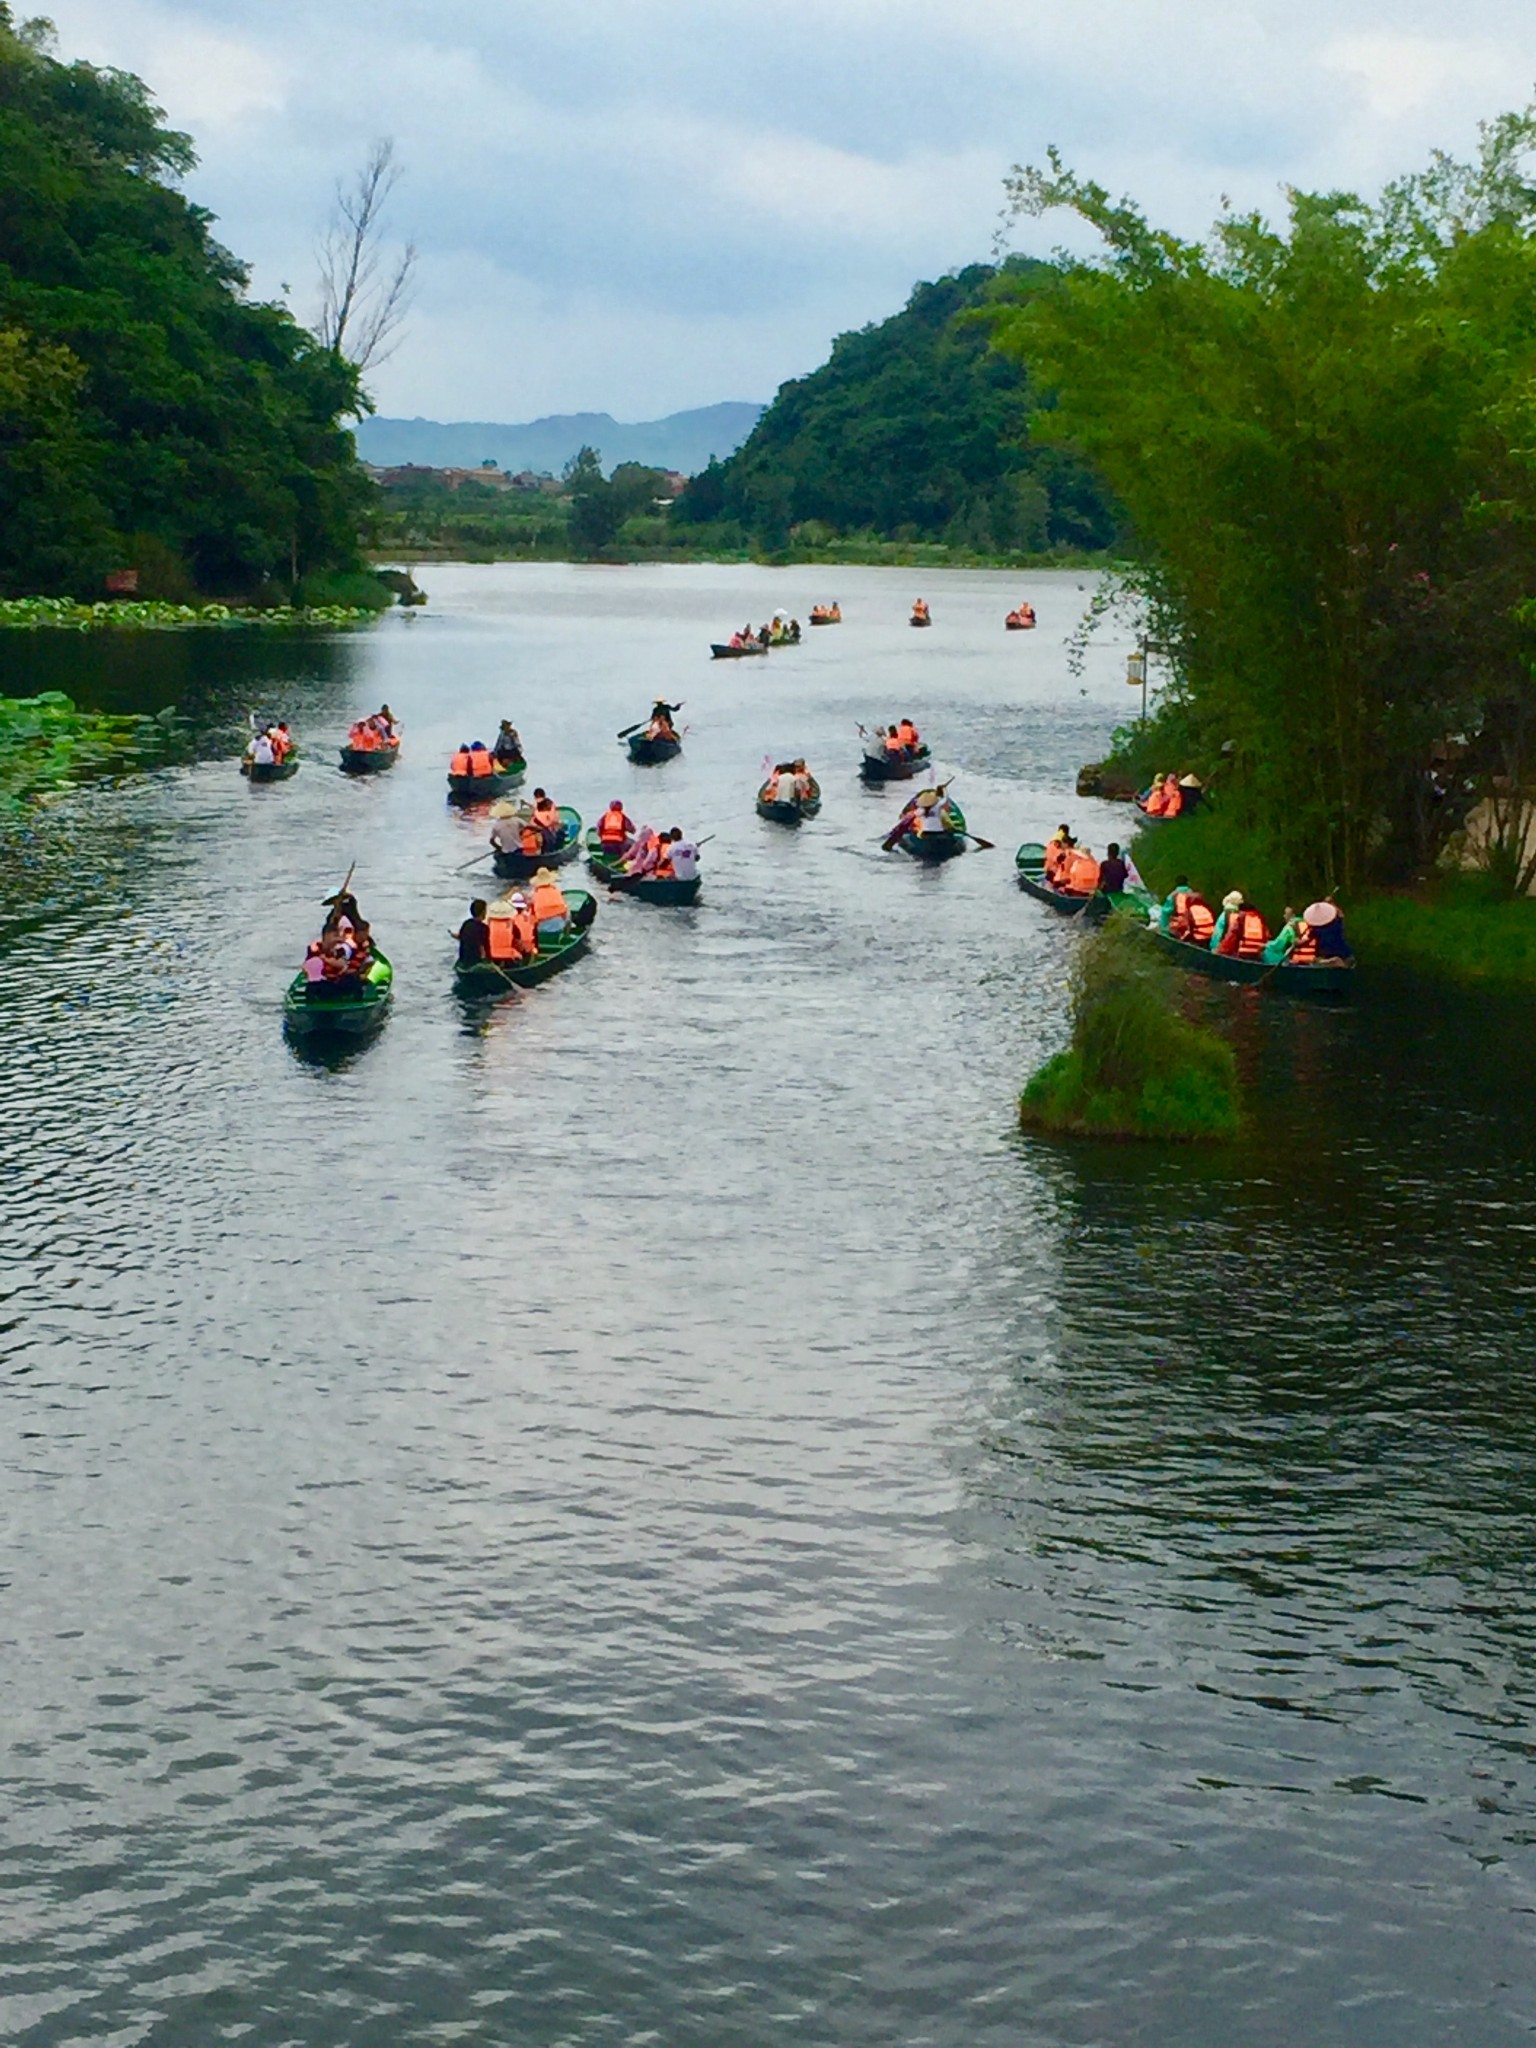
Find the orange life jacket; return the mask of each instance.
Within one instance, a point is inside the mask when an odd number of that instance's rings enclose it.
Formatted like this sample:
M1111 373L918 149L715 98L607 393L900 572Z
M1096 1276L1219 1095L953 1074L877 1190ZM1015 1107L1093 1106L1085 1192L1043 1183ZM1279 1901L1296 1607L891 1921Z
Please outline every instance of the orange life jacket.
M1097 887L1099 876L1099 862L1089 854L1081 850L1074 850L1067 863L1062 885L1069 892L1086 896L1092 894Z
M1191 893L1187 899L1186 908L1187 936L1190 941L1207 947L1215 929L1216 917L1208 903L1197 894Z
M478 778L488 777L497 773L495 761L487 749L471 749L467 757L470 765L466 772Z
M526 822L520 828L520 846L523 854L531 857L542 853L544 849L543 835L536 823Z
M1254 959L1261 958L1269 936L1262 914L1250 907L1243 907L1229 914L1220 949L1223 955Z
M1143 806L1145 814L1150 817L1163 816L1166 806L1166 801L1163 785L1155 784L1150 790Z
M514 936L524 956L532 956L537 949L536 920L530 907L525 907L514 912L512 920Z
M664 879L675 878L675 872L672 865L669 847L661 851L656 865L651 872L653 878Z
M884 742L886 751L893 755L901 755L905 750L905 745L897 732L892 731L888 733Z
M1161 813L1166 818L1173 818L1180 814L1183 806L1183 793L1177 782L1170 782L1163 787Z
M560 889L557 884L540 884L533 890L532 913L536 924L549 919L564 918L568 913L568 906Z
M599 840L604 847L620 847L627 841L629 835L624 810L621 806L608 808L599 824Z
M535 805L532 814L533 821L542 831L552 834L557 838L563 834L564 823L559 810L551 801Z
M1300 927L1291 951L1287 956L1286 964L1306 965L1315 963L1318 957L1317 937L1314 930L1303 923Z
M452 757L449 766L449 774L463 776L478 772L470 767L471 755L467 750L457 750Z
M916 727L909 721L903 720L898 730L901 743L904 747L913 747L917 745L919 736Z
M489 957L493 960L512 960L521 958L524 950L519 942L515 918L509 915L492 917L487 920L489 933Z
M1064 841L1054 840L1047 845L1044 860L1044 875L1046 880L1053 883L1058 882L1073 850Z

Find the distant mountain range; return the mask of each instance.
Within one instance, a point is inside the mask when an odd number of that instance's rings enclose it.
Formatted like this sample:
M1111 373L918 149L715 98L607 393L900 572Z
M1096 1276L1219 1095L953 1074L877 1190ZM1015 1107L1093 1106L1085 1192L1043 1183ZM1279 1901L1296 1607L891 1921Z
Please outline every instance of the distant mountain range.
M604 412L550 416L518 424L365 417L355 429L360 459L378 466L476 467L488 459L507 470L560 471L584 444L599 450L605 472L622 462L638 462L691 475L705 468L712 454L724 460L748 437L764 409L759 403L725 402L641 423L620 423Z

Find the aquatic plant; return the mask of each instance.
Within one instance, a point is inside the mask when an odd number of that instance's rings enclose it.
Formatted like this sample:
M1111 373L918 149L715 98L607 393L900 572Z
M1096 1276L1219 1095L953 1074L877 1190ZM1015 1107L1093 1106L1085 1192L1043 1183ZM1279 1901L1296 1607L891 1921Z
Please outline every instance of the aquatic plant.
M1046 1061L1027 1083L1019 1102L1022 1127L1057 1134L1164 1140L1230 1139L1240 1129L1241 1109L1235 1058L1229 1045L1210 1028L1193 1023L1176 1008L1173 973L1136 932L1134 918L1117 915L1078 946L1071 979L1072 1037L1068 1048Z
M0 812L14 812L27 802L51 793L62 793L90 779L137 772L189 757L191 749L185 721L170 709L155 716L124 716L80 711L65 693L52 691L25 698L0 697Z
M248 627L277 628L351 626L370 622L378 615L378 605L338 604L260 608L211 603L188 605L156 600L106 600L88 603L67 598L31 597L0 600L0 628L93 630L110 628L134 630L197 627Z

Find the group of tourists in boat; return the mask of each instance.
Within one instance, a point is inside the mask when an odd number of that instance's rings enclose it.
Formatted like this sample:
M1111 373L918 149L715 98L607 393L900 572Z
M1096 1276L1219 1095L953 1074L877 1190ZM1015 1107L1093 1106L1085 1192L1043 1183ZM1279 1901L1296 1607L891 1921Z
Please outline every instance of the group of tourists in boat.
M526 889L513 889L491 906L486 899L473 899L468 916L457 930L458 964L463 969L485 961L513 963L530 960L558 944L572 930L573 912L554 871L544 866L533 874Z
M770 647L798 644L803 636L800 621L780 613L771 621L754 630L749 624L737 629L726 644L731 650L744 651L753 648L766 649Z
M910 618L910 625L914 627L927 627L931 625L931 612L926 600L920 598L913 602Z
M810 801L819 801L821 793L819 784L803 758L775 764L759 790L759 800L770 804L799 807Z
M887 838L887 844L894 844L909 833L921 838L944 834L964 833L966 829L964 817L957 805L948 798L946 786L923 790L908 800Z
M1078 842L1064 822L1046 845L1042 878L1046 885L1063 895L1087 898L1097 893L1116 896L1132 885L1141 886L1133 861L1123 854L1118 842L1109 842L1103 861L1094 857L1090 848Z
M812 606L809 615L809 622L811 626L828 625L842 622L841 606L836 600L829 604L818 603Z
M1010 631L1033 629L1037 623L1035 609L1029 602L1023 601L1005 616L1005 628Z
M887 726L876 726L871 733L861 725L859 729L865 741L866 758L910 764L926 752L918 729L909 717L903 717Z
M329 911L319 938L310 942L301 968L308 995L328 994L343 995L359 991L375 960L369 924L361 916L355 895L345 889L329 900Z
M621 799L612 800L597 825L597 847L603 861L624 877L666 881L693 882L699 875L699 845L686 837L678 825L660 833L650 825L637 826L629 816Z
M378 712L357 721L348 730L347 748L356 752L370 752L399 747L401 727L386 703Z
M1213 954L1279 965L1345 964L1353 960L1338 905L1326 897L1298 912L1287 905L1280 928L1272 934L1262 914L1236 889L1225 894L1218 912L1183 877L1179 878L1154 914L1158 929L1185 943L1206 948Z
M531 803L507 803L497 806L490 833L490 843L495 852L520 854L534 859L561 850L567 836L567 821L560 808L542 787L534 790Z
M504 773L513 767L525 765L520 737L509 720L502 719L494 746L487 748L483 741L462 742L449 761L449 776L482 779Z
M295 745L286 721L277 721L255 731L242 756L242 766L248 773L252 768L267 771L283 768L295 753Z
M1179 776L1171 772L1154 778L1148 788L1136 796L1135 803L1148 818L1170 820L1193 808L1202 793L1202 785L1198 777L1191 775Z

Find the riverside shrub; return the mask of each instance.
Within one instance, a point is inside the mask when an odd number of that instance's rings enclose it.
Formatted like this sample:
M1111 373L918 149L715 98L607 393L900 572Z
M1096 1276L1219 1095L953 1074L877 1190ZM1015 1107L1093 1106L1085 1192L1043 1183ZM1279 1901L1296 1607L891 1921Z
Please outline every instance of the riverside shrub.
M1071 978L1072 1038L1069 1047L1046 1062L1027 1083L1020 1100L1020 1121L1025 1129L1103 1137L1191 1140L1229 1138L1240 1130L1241 1110L1235 1059L1230 1046L1211 1029L1190 1022L1176 1008L1172 973L1136 929L1133 918L1116 916L1080 945Z

